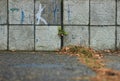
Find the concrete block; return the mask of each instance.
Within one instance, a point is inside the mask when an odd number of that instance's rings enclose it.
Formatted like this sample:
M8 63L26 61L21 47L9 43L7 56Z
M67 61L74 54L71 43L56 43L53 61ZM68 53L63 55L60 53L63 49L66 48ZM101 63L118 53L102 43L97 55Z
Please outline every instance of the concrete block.
M34 22L34 0L9 0L9 23L12 24L33 24Z
M91 0L91 5L90 3L91 7L90 10L91 14L90 12L91 16L91 23L89 24L94 25L115 25L115 9L116 11L115 6L116 8L115 4L115 0Z
M6 25L4 26L0 26L0 50L7 50L7 26Z
M7 22L7 0L0 0L0 24L6 24Z
M61 0L36 0L35 7L35 15L36 17L35 16L36 24L61 24ZM43 11L39 12L39 11L43 9ZM41 4L41 9L40 7Z
M118 26L117 29L117 48L120 49L120 26Z
M117 22L119 26L120 24L120 0L117 0Z
M34 48L34 27L32 26L10 26L9 31L9 46L10 50L33 50Z
M37 26L36 29L36 37L35 41L36 39L35 45L36 43L35 47L36 45L36 50L39 51L39 50L48 51L52 51L58 49L60 49L61 41L60 37L58 35L58 27L56 26Z
M84 46L88 46L88 40L89 36L88 33L88 27L86 26L66 26L64 27L65 31L69 34L68 35L64 37L64 46L73 45L79 45Z
M88 25L89 19L89 0L64 0L64 24L83 24Z
M105 27L107 26L103 27L93 26L95 27L91 27L91 33L90 40L91 38L90 43L91 45L90 46L95 49L98 50L111 49L115 49L115 26Z

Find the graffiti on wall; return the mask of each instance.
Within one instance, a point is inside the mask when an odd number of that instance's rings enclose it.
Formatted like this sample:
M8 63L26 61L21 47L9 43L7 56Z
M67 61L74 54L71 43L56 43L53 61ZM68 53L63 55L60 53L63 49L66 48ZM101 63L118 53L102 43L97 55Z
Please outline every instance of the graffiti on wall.
M24 12L25 11L21 10L21 24L23 24L25 16Z
M45 21L46 19L47 24L62 24L60 23L61 21L61 6L60 1L62 0L47 0L49 1L41 0L37 0L35 3L35 13L37 14L38 13L40 4L42 5L42 8L44 8L41 15L42 17L42 19L43 17ZM45 24L42 20L39 24L44 24ZM37 22L39 21L36 20L36 24L38 24Z
M34 22L34 3L33 5L34 0L8 0L8 2L9 6L8 4L9 12L9 23L12 24L33 24Z
M8 19L10 25L11 24L40 24L38 25L43 24L61 24L61 0L47 0L49 1L43 0L35 0L35 2L34 4L34 0L8 0L8 4L7 6L6 2L7 4L7 0L4 0L4 1L0 1L3 2L5 1L6 6L4 10L1 7L0 9L1 13L0 11L0 23L3 24L1 23L6 24L7 22L6 23L7 19L7 11L8 10L9 10L9 15L8 13L9 21ZM2 7L2 5L4 3L0 3ZM7 10L7 8L8 5L8 7L8 9ZM4 15L3 13L4 12ZM6 22L3 22L4 21Z
M45 19L41 17L43 11L45 7L45 5L43 8L41 2L39 5L39 9L36 15L35 15L37 20L37 24L40 24L40 21L44 22L44 24L48 24L46 20Z

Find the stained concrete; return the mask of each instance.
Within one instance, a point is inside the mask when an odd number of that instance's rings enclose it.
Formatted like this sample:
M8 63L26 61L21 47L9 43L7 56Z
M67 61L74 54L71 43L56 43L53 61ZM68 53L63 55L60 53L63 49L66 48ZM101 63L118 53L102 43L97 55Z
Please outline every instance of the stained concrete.
M9 50L34 50L34 27L32 26L10 26L9 31Z
M91 25L91 29L90 42L90 46L95 49L99 50L110 49L115 49L115 26L111 26L107 27L109 26L105 27L107 26L101 27L94 26L92 27Z
M89 19L89 0L64 0L64 24L83 24L88 25Z
M34 22L34 0L9 0L9 23L12 24L33 24Z
M115 7L116 8L115 4L115 0L91 0L91 4L89 5L91 5L90 12L90 16L91 20L90 18L91 23L89 24L94 25L115 25L115 16L116 12L115 9L116 11Z
M63 25L64 28L67 33L68 31L68 35L64 37L64 46L69 45L78 45L89 46L88 42L90 41L90 46L96 49L101 49L99 50L108 49L113 49L117 46L115 46L116 44L119 49L120 48L119 33L120 17L119 12L120 14L120 1L118 0L116 4L116 0L64 0L63 3L63 11L65 12L61 12L62 10L62 5L61 7L62 0L1 0L0 3L0 25L6 25L5 28L5 35L2 34L3 31L1 32L0 37L0 41L2 45L1 44L0 50L5 50L7 46L9 46L10 49L7 50L33 50L35 47L35 50L55 50L60 48L61 44L61 40L59 36L56 34L58 34L58 30L57 26L59 26ZM115 26L118 26L117 35L118 36L115 36L116 32L115 31ZM61 21L62 19L60 18L63 18L63 21ZM63 22L64 23L62 25L61 22ZM7 26L9 30L6 29ZM117 41L117 44L114 43ZM115 21L117 21L117 25L116 23ZM61 14L63 14L63 17L62 16Z
M0 25L0 50L7 50L7 26L6 25L2 25L1 27Z
M0 24L6 24L7 22L7 0L0 0Z
M117 0L117 24L119 24L120 26L120 0Z
M35 46L36 50L55 50L60 49L61 44L61 40L59 36L58 35L58 26L36 26L36 32L35 36L36 34L35 44L36 48Z
M118 26L117 29L117 48L120 49L120 26Z
M40 4L41 4L41 7L44 8L41 14L41 16L47 23L48 24L56 24L54 25L58 24L61 24L61 0L46 0L48 1L44 0L36 0L35 5L35 15L38 13ZM41 20L39 24L46 24ZM37 17L35 17L36 25L37 23Z
M88 26L65 26L64 28L68 35L64 37L64 44L65 46L70 45L77 45L88 46Z

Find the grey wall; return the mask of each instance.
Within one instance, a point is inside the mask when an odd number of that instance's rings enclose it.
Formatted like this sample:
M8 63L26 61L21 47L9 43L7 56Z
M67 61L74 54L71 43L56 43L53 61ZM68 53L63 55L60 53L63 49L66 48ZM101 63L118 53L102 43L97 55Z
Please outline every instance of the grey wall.
M56 50L61 48L61 44L63 40L64 46L71 45L80 45L89 47L89 46L95 49L103 50L104 49L120 49L120 1L118 0L0 0L0 50L37 50L35 51L43 50ZM58 36L58 27L62 26L64 30L69 34L63 38L65 39L60 39L62 38Z

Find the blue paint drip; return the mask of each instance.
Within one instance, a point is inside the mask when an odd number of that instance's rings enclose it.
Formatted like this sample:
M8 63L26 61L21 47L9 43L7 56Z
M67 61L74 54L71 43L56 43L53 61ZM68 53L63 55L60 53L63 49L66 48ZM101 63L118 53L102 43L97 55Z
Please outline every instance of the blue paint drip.
M71 13L70 9L70 5L68 3L68 22L70 22L70 14L71 16L70 12Z
M25 16L24 13L23 9L21 12L21 24L23 24Z
M56 23L56 17L57 13L56 15L57 11L57 5L55 5L55 7L53 11L54 15L54 21L52 22Z

